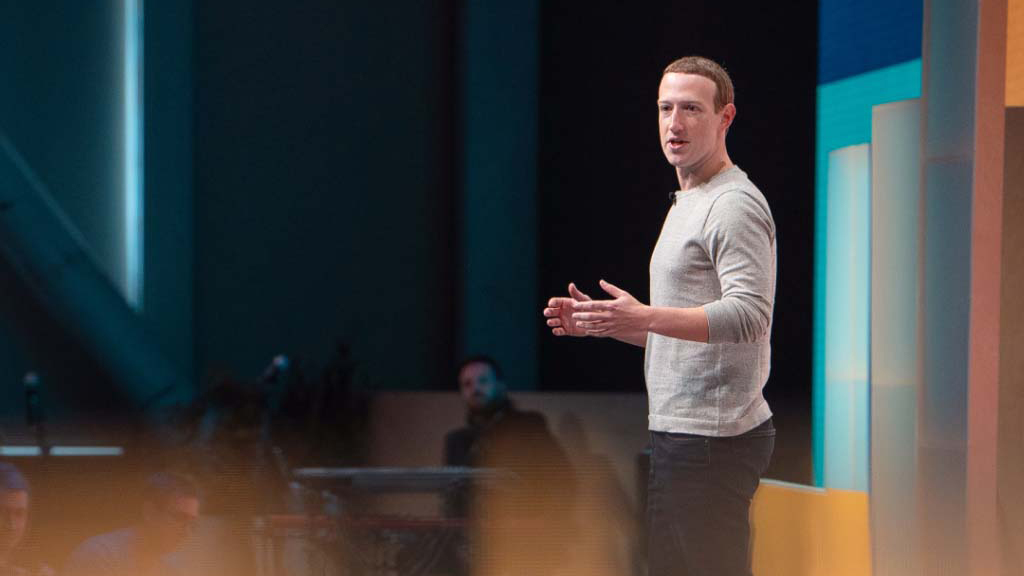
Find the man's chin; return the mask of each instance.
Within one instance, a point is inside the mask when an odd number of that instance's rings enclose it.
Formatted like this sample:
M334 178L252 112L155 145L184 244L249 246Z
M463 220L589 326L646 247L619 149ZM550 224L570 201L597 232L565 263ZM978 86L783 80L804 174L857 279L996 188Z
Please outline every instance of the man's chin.
M686 159L682 155L678 153L666 152L665 157L668 163L674 167L680 168L681 167L686 167L688 163Z

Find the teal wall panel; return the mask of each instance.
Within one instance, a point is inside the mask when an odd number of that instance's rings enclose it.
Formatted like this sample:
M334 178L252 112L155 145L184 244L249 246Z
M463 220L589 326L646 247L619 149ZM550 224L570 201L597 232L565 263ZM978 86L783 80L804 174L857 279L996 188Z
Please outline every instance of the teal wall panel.
M824 484L825 449L824 442L825 418L824 392L825 372L825 299L828 288L825 275L827 263L826 248L826 216L828 212L827 181L829 152L842 147L871 141L871 129L872 107L879 104L919 97L921 90L921 60L914 60L818 86L815 173L815 288L814 323L812 436L813 440L814 482L819 486Z
M826 242L827 257L826 280L828 287L825 306L825 375L824 484L827 488L867 491L868 485L870 402L868 385L869 365L870 256L870 145L862 144L835 150L829 154L827 231Z
M508 384L515 388L534 388L539 380L537 350L537 313L541 306L537 293L538 230L537 221L537 160L539 39L538 35L539 3L533 0L511 4L497 1L467 3L460 34L463 39L460 120L462 129L459 161L462 194L459 201L460 295L457 356L487 353L501 364Z

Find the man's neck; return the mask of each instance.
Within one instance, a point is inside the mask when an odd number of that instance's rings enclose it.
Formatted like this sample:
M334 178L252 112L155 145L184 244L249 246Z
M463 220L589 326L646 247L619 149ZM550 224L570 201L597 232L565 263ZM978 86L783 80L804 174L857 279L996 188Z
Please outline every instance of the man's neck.
M677 168L677 175L680 186L680 190L688 190L703 185L719 174L731 168L733 164L724 149L721 153L716 155L692 170L688 170L684 168Z

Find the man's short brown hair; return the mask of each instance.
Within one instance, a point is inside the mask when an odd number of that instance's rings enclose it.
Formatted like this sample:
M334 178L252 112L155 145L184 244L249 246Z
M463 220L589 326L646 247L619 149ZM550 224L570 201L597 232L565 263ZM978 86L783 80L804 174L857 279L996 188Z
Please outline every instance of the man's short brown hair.
M732 82L728 74L722 66L712 60L698 56L687 56L674 61L664 69L663 74L676 73L700 75L713 81L716 87L714 103L716 113L720 112L724 106L734 101L734 91Z

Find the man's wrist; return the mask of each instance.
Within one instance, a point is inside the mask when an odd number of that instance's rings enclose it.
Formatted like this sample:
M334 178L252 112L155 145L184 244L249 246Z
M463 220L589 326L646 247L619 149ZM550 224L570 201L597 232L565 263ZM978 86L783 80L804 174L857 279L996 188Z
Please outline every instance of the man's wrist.
M642 328L644 332L648 333L656 331L658 324L658 320L660 312L660 309L650 305L645 305L644 321L642 324Z
M649 307L644 323L647 332L690 341L708 342L708 320L703 307L684 308L662 307Z

